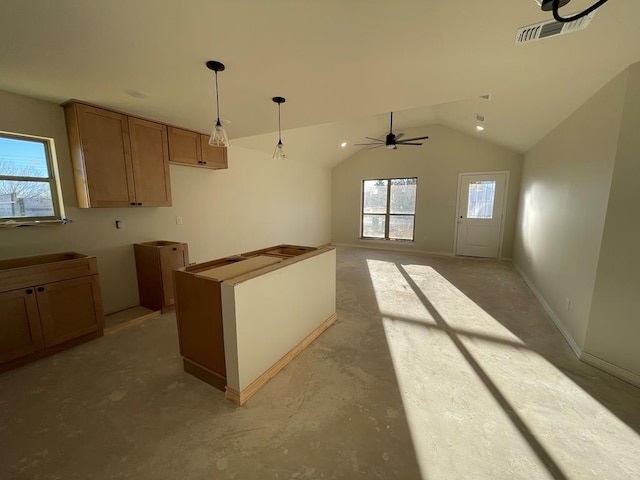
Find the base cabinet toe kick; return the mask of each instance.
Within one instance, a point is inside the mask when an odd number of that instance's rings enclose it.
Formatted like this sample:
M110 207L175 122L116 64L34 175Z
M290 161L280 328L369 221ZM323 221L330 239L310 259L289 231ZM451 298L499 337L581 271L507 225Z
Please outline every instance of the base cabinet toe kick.
M194 265L174 271L176 310L180 348L185 371L205 382L225 392L225 398L241 406L336 320L336 256L334 247L315 248L290 245L280 245Z

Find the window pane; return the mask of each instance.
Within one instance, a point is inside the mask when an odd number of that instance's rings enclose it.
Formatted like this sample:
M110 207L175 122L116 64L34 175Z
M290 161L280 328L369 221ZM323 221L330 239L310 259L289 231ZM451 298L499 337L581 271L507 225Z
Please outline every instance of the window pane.
M493 213L496 183L495 181L478 181L469 185L469 194L468 201L467 218L476 219L493 219Z
M363 237L385 238L385 223L386 223L384 215L363 215Z
M387 201L387 188L388 180L365 180L364 183L363 209L363 213L386 213Z
M11 176L46 178L50 177L44 143L37 141L21 140L4 137L0 139L0 175Z
M416 192L417 182L417 178L409 178L405 179L392 179L391 182L390 205L390 214L415 214Z
M389 239L406 240L413 240L414 216L404 215L390 215L389 234Z
M12 181L2 180L0 183L0 217L8 218L25 217L49 217L54 216L54 208L51 189L49 182L27 181Z

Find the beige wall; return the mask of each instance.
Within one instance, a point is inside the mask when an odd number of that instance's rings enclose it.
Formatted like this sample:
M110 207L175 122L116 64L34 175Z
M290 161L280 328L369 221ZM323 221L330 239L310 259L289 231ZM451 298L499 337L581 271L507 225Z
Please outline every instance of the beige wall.
M453 254L458 173L506 170L510 170L510 182L502 257L511 258L522 162L521 154L438 124L426 127L404 131L406 137L430 135L421 147L402 146L397 150L389 150L382 148L361 151L334 168L332 176L332 234L334 243L405 249L416 251ZM359 239L362 179L407 177L418 176L415 236L415 242L411 244Z
M108 313L139 304L132 243L159 239L188 242L191 262L200 262L228 255L281 243L289 243L316 246L330 241L331 171L327 169L308 165L301 161L274 161L267 155L233 146L229 149L229 170L214 171L171 165L173 206L165 208L147 208L77 209L62 107L57 105L0 91L0 130L54 138L57 153L66 213L73 223L54 227L24 227L13 229L0 229L0 259L71 250L97 256L105 308ZM123 228L115 229L115 220L122 220ZM175 216L183 217L183 225L176 225Z
M566 120L536 145L525 157L514 261L538 291L574 341L579 350L583 348L586 334L613 170L627 75L620 75L598 92ZM567 311L566 299L570 299L570 306Z
M640 216L637 211L640 204L640 134L640 64L635 64L626 72L627 82L624 109L622 113L620 131L614 170L604 228L604 232L598 265L588 330L584 352L628 371L640 378L640 251Z
M526 154L521 187L520 209L516 237L514 261L539 293L575 344L579 352L584 346L605 219L625 92L626 75L620 75L603 88ZM567 310L567 298L571 304Z

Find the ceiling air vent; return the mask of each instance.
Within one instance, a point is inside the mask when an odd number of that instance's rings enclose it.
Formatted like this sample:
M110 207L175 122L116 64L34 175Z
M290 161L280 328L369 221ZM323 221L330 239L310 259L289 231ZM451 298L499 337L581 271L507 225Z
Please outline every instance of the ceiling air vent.
M569 33L584 29L588 26L595 14L595 11L588 15L572 22L562 23L553 20L524 27L518 29L516 33L515 44L518 45L550 37Z

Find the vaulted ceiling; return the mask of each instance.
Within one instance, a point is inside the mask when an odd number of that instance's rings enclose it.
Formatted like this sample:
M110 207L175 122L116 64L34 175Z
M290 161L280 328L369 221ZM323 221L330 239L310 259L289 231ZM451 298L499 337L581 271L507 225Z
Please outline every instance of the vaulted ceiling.
M611 0L598 10L588 29L515 47L516 28L550 19L551 15L540 10L534 0L302 0L179 0L111 0L102 2L82 0L2 0L0 20L0 89L60 103L74 98L196 130L208 132L215 117L214 75L204 64L209 59L219 60L228 67L219 75L221 112L233 144L271 152L276 141L277 111L270 98L277 95L288 98L282 108L283 140L293 158L330 166L353 154L364 136L381 136L388 128L388 111L396 112L396 131L437 122L473 134L524 153L616 74L640 59L640 3L636 0ZM574 0L562 11L568 14L588 8L595 0ZM486 115L485 132L474 132L474 112ZM478 98L491 93L491 101Z

